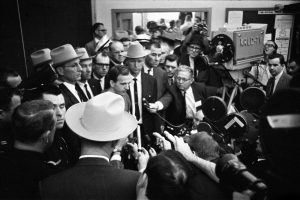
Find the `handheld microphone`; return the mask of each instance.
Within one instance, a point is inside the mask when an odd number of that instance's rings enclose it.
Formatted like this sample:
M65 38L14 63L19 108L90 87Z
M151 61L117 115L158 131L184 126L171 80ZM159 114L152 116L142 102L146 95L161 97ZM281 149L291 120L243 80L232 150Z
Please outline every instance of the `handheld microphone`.
M248 170L244 164L240 162L236 156L232 154L225 154L217 162L215 171L217 176L220 178L220 183L223 184L231 189L235 191L242 192L246 190L250 190L260 195L265 195L266 193L267 187L261 179L259 179L252 174Z

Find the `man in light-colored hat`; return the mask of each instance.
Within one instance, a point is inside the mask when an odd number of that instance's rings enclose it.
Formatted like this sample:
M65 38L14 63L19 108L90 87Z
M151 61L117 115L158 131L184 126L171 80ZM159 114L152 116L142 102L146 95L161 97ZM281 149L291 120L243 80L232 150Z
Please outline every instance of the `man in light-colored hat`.
M51 57L53 62L53 66L59 76L59 79L63 81L63 83L59 85L59 86L62 91L65 101L67 110L71 105L72 105L83 101L87 99L83 96L81 92L76 90L78 89L75 86L77 81L80 81L81 78L82 68L79 62L80 60L79 59L83 54L78 55L74 49L71 44L66 44L64 45L56 48L51 51Z
M89 82L91 81L92 69L92 60L94 56L90 57L87 52L85 48L77 48L76 50L77 54L83 54L82 58L81 56L80 59L80 64L82 68L81 79L77 83L79 86L79 88L86 97L87 99L91 99L94 96L100 93L95 90L93 90L93 86L92 88Z
M143 72L143 68L145 64L145 58L149 53L149 51L144 49L142 45L137 42L133 42L130 46L127 52L122 53L126 58L125 63L129 68L130 72L133 77L132 81L129 88L129 95L131 99L132 104L131 109L132 107L131 113L136 116L137 121L138 119L141 134L142 138L142 142L143 146L148 145L153 145L155 138L151 133L160 131L159 124L156 123L156 116L148 112L148 111L143 105L143 101L155 102L157 98L157 82L155 78L148 74Z
M58 75L57 74L52 66L52 61L50 53L50 49L46 48L45 49L41 49L32 53L30 57L31 57L32 63L34 68L34 72L21 83L20 88L28 89L32 89L41 86L39 85L52 84L57 85L60 83L57 79ZM29 93L33 90L28 90L25 92Z
M38 71L46 64L50 64L51 66L52 62L52 61L50 53L51 50L47 48L46 48L44 49L43 49L36 51L31 54L31 58L33 65L34 66L36 71Z
M136 199L136 185L140 175L139 172L129 170L119 169L109 165L109 159L115 147L119 140L127 137L137 126L137 122L133 116L124 111L124 100L120 95L108 92L96 96L88 101L74 105L66 112L66 121L71 130L81 137L82 147L80 159L74 167L54 176L48 178L41 182L40 186L42 199L132 199Z

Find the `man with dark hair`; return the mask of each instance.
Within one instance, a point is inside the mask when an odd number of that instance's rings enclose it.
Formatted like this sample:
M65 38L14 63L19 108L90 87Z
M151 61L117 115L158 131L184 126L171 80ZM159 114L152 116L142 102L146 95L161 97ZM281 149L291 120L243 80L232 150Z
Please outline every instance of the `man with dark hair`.
M6 154L1 155L0 160L1 163L0 168L1 177L0 186L0 198L27 199L35 199L39 198L38 182L48 176L58 172L58 169L51 165L44 162L42 154L50 147L53 142L56 124L56 117L53 105L51 102L42 100L36 100L32 101L26 102L16 108L12 117L12 124L14 132L14 148Z
M178 65L178 58L175 54L171 54L167 56L166 57L164 65L164 69L166 70L168 77L168 86L169 86L173 85L175 81L174 78L175 70L177 69Z
M276 91L286 88L288 88L292 77L285 72L284 70L285 64L284 60L284 56L276 53L277 54L273 54L269 55L268 59L268 63L267 63L269 71L271 75L271 77L268 81L267 84L266 93L267 97L269 97Z
M118 169L109 165L109 159L113 151L119 140L127 137L137 126L137 122L132 115L124 111L124 101L121 96L110 92L105 92L91 99L85 103L80 103L72 106L66 113L66 121L71 130L78 134L81 138L82 149L80 158L77 164L73 167L63 172L43 180L40 185L41 193L43 199L131 199L136 199L136 185L140 174L136 171Z
M21 104L21 98L17 91L11 88L4 87L0 87L0 154L1 154L8 151L12 148L13 144L13 135L11 127L11 117L14 110L17 106Z
M144 72L154 77L157 81L157 97L160 98L165 92L167 84L167 73L159 67L158 66L160 62L162 54L162 48L160 43L154 42L149 45L150 50L150 54L148 54L145 58Z
M106 78L107 72L108 74L110 60L108 55L107 54L103 52L96 55L93 59L93 64L92 75L90 83L91 89L94 90L94 93L101 93L101 92L109 87L109 84Z
M287 71L290 75L294 76L300 74L300 58L298 57L296 58L291 58L288 62L287 67Z
M50 101L54 105L54 109L56 116L56 130L54 139L53 143L49 149L45 153L45 160L49 163L63 169L68 167L78 159L80 151L80 143L78 138L74 138L74 134L68 132L67 127L63 128L65 123L65 114L66 110L64 98L60 89L53 85L42 85L36 89L34 98L44 100Z
M103 23L96 23L92 26L91 31L91 35L93 36L93 40L89 42L85 45L85 47L87 51L90 56L93 56L97 54L97 52L101 52L106 50L104 49L107 49L110 42L110 40L106 33L107 33L107 29L105 27Z
M122 42L124 49L124 51L127 51L131 43L131 41L128 37L124 37L120 39L120 42Z
M109 71L107 75L107 80L109 81L110 85L109 89L106 91L109 91L120 95L124 98L125 104L125 111L130 112L131 103L129 95L127 93L128 89L129 91L129 86L132 80L129 70L127 66L118 65L113 67L109 70Z

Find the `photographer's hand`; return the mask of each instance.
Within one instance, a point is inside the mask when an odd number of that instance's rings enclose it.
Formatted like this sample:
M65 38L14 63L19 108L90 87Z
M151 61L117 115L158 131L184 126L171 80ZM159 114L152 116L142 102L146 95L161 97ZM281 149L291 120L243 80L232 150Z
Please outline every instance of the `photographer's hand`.
M140 173L141 171L141 173L146 169L148 161L150 157L148 152L145 148L141 147L143 148L138 152L138 169Z
M155 132L152 134L156 137L157 141L157 145L163 150L168 150L172 149L171 143L158 133L156 132Z

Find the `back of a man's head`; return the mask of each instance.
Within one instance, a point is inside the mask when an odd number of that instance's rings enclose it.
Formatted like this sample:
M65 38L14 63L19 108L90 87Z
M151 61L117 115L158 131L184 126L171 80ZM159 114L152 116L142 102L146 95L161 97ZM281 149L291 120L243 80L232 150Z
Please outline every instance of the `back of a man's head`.
M55 126L56 117L55 117L53 104L49 101L41 100L32 100L34 101L29 101L22 104L16 108L13 114L12 119L13 128L15 136L15 140L24 143L34 143L38 141L42 134L49 130L52 131Z

